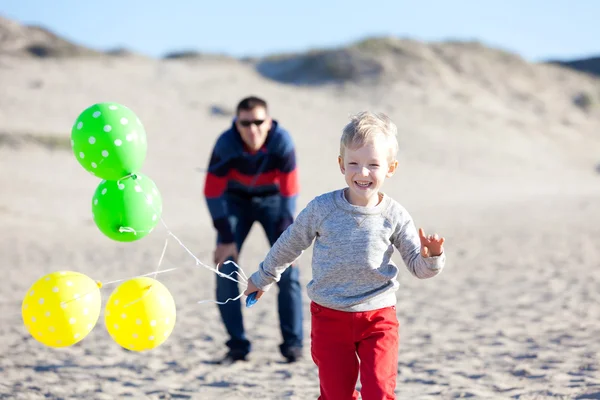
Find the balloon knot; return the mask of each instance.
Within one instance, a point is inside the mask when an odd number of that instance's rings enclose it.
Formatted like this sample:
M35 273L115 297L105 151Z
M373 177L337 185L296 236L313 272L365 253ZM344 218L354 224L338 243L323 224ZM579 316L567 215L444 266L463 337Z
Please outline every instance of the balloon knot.
M96 285L97 285L99 289L102 288L103 285L102 284L100 281L96 281Z

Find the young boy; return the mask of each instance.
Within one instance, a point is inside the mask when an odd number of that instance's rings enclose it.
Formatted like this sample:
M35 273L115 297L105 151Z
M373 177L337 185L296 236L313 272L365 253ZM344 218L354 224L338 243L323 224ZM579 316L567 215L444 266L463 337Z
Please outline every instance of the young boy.
M380 191L384 181L395 173L397 166L396 156L398 149L397 128L386 115L362 112L352 117L343 131L340 148L339 166L347 184L346 188L321 195L313 199L275 243L258 269L249 279L246 295L256 292L257 299L279 279L284 270L313 243L312 278L306 289L311 300L311 355L319 371L321 400L357 399L356 382L360 371L362 387L361 394L363 399L394 399L397 374L398 342L398 322L395 310L398 267L390 260L396 246L409 271L418 278L430 278L441 272L445 262L443 248L444 238L439 238L437 234L426 236L421 228L418 233L409 213L398 203Z

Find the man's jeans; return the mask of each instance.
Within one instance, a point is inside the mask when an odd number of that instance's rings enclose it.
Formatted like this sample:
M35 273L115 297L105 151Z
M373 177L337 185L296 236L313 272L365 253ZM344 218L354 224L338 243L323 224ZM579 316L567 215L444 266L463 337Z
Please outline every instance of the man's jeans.
M275 243L279 235L278 222L280 214L280 195L244 198L233 194L226 194L227 206L238 250L240 250L254 222L257 221L262 225L271 246ZM290 347L302 347L303 343L302 314L302 290L299 280L299 268L291 265L282 275L279 282L278 305L280 327L283 339L280 349L283 355ZM240 299L218 305L221 316L230 337L226 344L232 352L244 354L250 353L251 345L245 334L242 316ZM228 299L237 297L240 292L237 283L217 275L216 294L217 301L224 302ZM220 266L220 271L235 278L237 269L232 263Z

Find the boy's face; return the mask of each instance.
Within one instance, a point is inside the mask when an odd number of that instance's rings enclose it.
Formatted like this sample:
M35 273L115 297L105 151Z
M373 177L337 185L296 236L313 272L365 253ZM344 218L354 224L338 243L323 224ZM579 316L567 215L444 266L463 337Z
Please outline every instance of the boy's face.
M240 110L237 116L235 124L240 134L242 139L248 148L252 151L257 151L262 147L266 140L268 133L272 125L272 119L267 115L267 111L262 107L256 107L250 110Z
M379 191L385 179L393 175L397 166L397 161L390 161L390 150L384 138L375 138L374 140L356 149L344 148L344 157L339 156L338 160L341 171L345 175L345 180L349 188L347 195L350 203L355 205L372 207L379 203Z

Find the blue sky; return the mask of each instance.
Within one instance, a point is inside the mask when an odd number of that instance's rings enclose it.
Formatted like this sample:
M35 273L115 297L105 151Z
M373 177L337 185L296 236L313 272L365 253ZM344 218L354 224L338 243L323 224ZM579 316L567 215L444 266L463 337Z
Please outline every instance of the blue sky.
M68 39L101 50L123 47L152 56L161 56L170 51L191 50L228 54L234 56L257 56L279 52L288 52L342 45L369 36L389 35L431 41L450 39L478 40L492 46L515 52L532 61L554 58L574 58L600 54L600 0L429 0L413 1L391 0L387 1L365 0L303 0L291 2L278 1L174 0L167 1L115 0L90 1L70 0L4 0L0 6L0 15L25 23L39 24Z

